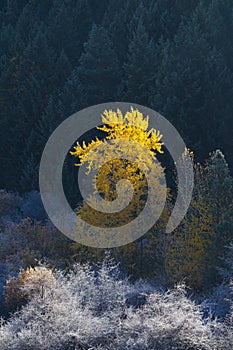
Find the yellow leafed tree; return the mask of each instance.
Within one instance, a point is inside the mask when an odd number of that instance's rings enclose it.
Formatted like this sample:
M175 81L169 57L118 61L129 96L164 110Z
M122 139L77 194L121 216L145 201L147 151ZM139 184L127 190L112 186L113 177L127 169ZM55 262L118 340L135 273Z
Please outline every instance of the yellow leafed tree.
M126 224L138 216L143 209L147 198L148 187L147 176L153 168L155 174L153 186L156 186L156 191L159 199L160 194L164 189L165 184L160 183L163 175L163 169L159 164L155 162L157 153L163 153L161 140L162 136L159 131L154 129L148 130L149 118L144 116L139 110L131 108L132 109L124 114L118 109L117 111L105 110L102 116L102 120L103 126L96 128L106 133L106 137L102 140L97 138L88 144L78 142L74 148L70 153L80 161L75 166L86 165L87 171L97 170L96 183L96 190L105 201L115 201L118 195L117 190L117 183L123 179L127 179L133 187L133 197L129 204L121 211L112 213L101 212L94 209L86 203L77 211L77 216L89 223L98 227L118 227ZM133 149L129 147L127 143L122 142L112 150L107 147L108 140L122 140L133 141ZM128 254L135 251L136 244L132 243L122 248L115 249L115 253L121 254L123 249ZM102 146L102 151L101 156L105 161L104 165L99 166L99 154L95 151ZM75 244L75 248L81 248L80 244ZM148 149L150 157L143 150ZM126 153L130 155L129 159L125 158ZM124 188L125 194L128 188ZM87 249L83 248L86 254ZM87 231L86 235L90 234Z

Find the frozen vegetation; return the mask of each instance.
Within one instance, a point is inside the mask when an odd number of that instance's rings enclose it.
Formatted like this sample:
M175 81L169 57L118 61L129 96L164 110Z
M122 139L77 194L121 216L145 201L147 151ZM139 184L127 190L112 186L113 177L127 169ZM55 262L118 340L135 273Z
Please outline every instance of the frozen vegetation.
M7 321L3 321L0 330L0 350L70 350L74 349L111 350L158 350L181 349L188 350L203 349L218 349L231 350L233 345L233 312L228 314L224 323L209 316L205 317L202 310L203 306L196 303L188 296L184 285L178 285L173 290L161 291L141 281L131 284L127 278L122 278L117 266L109 260L105 260L101 265L93 267L78 264L74 265L70 271L66 273L58 270L52 270L42 265L26 271L27 278L18 286L27 301L18 312L14 313Z

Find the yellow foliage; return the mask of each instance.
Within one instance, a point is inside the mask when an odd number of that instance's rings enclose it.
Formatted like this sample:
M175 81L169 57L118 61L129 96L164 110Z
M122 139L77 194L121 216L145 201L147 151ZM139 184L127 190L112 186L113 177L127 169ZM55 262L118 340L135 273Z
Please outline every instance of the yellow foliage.
M115 112L111 110L105 110L102 116L102 121L105 125L102 127L97 127L97 129L101 130L107 133L106 140L115 139L125 139L135 141L146 148L151 151L151 155L155 156L155 152L163 153L162 148L163 144L161 141L162 136L159 131L157 131L154 129L147 131L149 118L148 117L144 118L142 113L137 110L138 109L134 110L131 106L131 111L123 115L119 109ZM86 145L85 141L83 141L82 146L78 141L73 151L69 153L79 158L79 164L75 165L80 166L85 160L86 155L90 153L93 149L97 147L104 142L96 138L96 140L92 140L90 144Z
M111 110L105 110L101 117L104 125L96 129L106 132L106 136L102 141L97 138L88 144L84 142L76 144L71 154L78 158L79 161L76 166L86 165L88 172L94 169L97 170L96 183L96 190L106 202L116 200L118 195L116 188L117 184L120 180L125 179L129 181L133 187L133 197L129 204L122 210L118 212L110 213L95 210L86 203L77 211L78 217L91 224L97 227L117 227L125 225L138 216L145 206L148 191L147 174L152 173L156 175L153 178L155 188L156 186L158 198L165 185L160 182L163 175L163 169L156 161L156 153L163 153L161 140L162 136L159 131L154 129L148 130L149 122L149 117L144 117L140 111L131 107L131 110L124 114L118 109L116 112ZM107 142L110 140L119 140L119 145L112 149L107 148ZM99 154L95 151L102 146L101 155L105 162L101 167L99 164ZM89 237L91 243L92 236L92 232L85 232L85 237ZM127 251L133 250L133 245L127 245ZM81 249L80 244L74 244L75 249ZM125 159L125 154L130 154L129 159ZM127 191L127 187L123 187L125 194ZM126 139L129 143L120 142ZM133 141L133 147L130 146L130 141ZM95 202L95 198L91 198L91 202ZM82 230L81 222L78 229ZM148 155L143 151L148 149ZM116 248L115 253L120 250ZM101 229L100 231L100 240L101 238ZM131 233L127 232L127 235Z
M163 153L161 140L162 136L159 131L157 131L154 129L147 131L149 123L149 117L144 118L142 113L137 110L138 109L134 110L131 106L131 111L129 111L123 116L122 112L118 108L117 112L105 110L102 116L102 120L105 125L102 127L98 127L96 128L108 133L107 139L127 139L138 142L139 144L144 146L150 150L152 155L154 155L154 151L161 153Z

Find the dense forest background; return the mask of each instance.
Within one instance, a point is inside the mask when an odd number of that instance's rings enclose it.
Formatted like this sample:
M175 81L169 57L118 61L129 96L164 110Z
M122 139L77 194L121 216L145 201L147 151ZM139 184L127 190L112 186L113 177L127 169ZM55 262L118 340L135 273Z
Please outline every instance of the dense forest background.
M202 161L208 156L209 152L219 148L224 154L232 173L233 167L233 140L232 136L233 124L233 59L233 4L231 0L194 0L190 1L148 0L78 0L28 0L9 0L1 2L0 18L2 22L0 40L2 53L0 62L1 78L1 114L0 130L1 170L0 187L22 193L38 188L38 170L41 154L48 138L57 125L71 114L85 107L95 104L112 101L127 101L149 106L168 118L179 131L186 143L194 152L196 161Z

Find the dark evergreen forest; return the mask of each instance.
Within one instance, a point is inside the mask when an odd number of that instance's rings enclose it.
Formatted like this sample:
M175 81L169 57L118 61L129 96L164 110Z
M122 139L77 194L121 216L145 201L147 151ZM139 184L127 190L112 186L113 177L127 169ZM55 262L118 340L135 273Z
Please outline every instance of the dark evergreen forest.
M56 127L71 114L91 105L111 101L126 101L145 105L154 109L169 119L179 131L188 146L194 152L196 161L202 161L208 157L208 153L218 148L223 152L232 172L233 168L233 115L233 0L100 0L9 0L1 2L1 39L1 113L0 130L1 168L0 187L22 193L38 188L38 167L42 151L49 136Z

